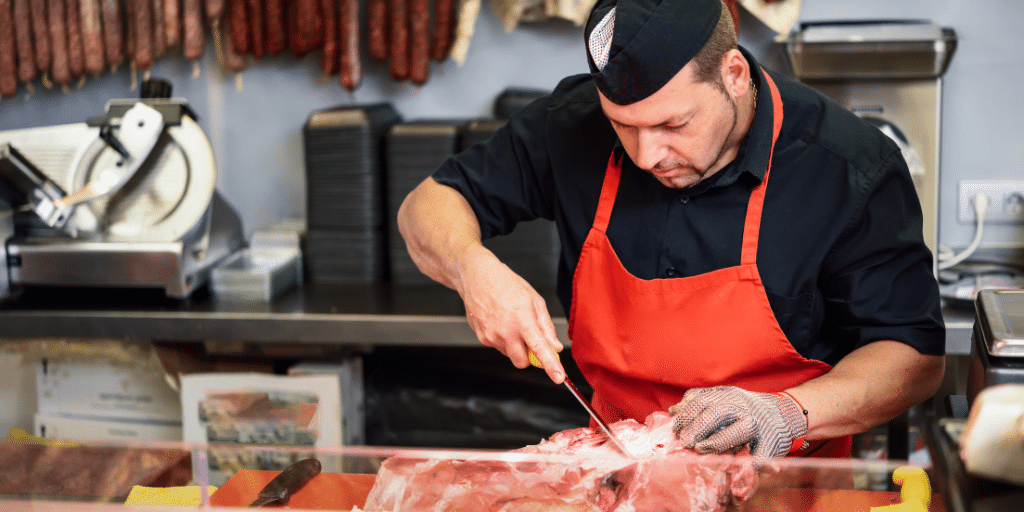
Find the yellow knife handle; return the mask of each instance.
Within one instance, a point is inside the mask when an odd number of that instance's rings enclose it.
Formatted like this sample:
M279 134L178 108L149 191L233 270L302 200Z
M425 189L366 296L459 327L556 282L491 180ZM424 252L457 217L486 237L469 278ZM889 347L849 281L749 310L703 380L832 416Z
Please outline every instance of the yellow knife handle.
M528 351L528 357L530 364L538 368L544 369L541 361L537 357L532 351ZM556 352L555 354L556 358L559 358L559 354Z

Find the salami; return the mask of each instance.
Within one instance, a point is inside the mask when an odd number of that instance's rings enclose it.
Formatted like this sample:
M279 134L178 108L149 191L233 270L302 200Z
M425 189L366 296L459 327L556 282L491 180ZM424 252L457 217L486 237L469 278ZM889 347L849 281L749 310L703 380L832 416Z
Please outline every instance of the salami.
M340 64L339 51L339 28L344 33L345 27L339 25L339 0L320 0L322 10L324 19L324 35L323 46L321 56L321 68L325 75L330 76L338 73Z
M30 0L30 7L32 28L34 47L35 64L37 71L44 74L50 70L51 58L50 33L49 33L47 13L47 0Z
M203 5L207 22L212 28L215 24L218 28L226 10L225 0L206 0ZM219 35L219 31L214 33Z
M340 48L341 61L339 69L341 85L351 92L361 84L360 38L359 7L359 0L341 0L339 8Z
M263 0L265 12L266 32L265 36L266 40L266 54L276 54L284 51L288 48L287 39L287 32L285 18L284 0Z
M51 75L54 82L58 84L65 85L70 82L71 76L68 58L67 37L64 12L64 0L47 0L47 12L49 19L49 30L52 55L51 68Z
M181 0L163 0L164 43L166 47L174 47L181 44Z
M431 57L436 61L440 62L446 60L450 52L454 36L456 15L455 0L434 0L434 27L431 48Z
M133 60L138 70L149 70L154 63L155 54L153 45L154 39L152 4L151 0L127 0L132 6L132 19L134 30L134 56Z
M183 0L182 9L183 16L182 21L183 30L182 35L183 56L187 59L193 61L197 61L203 57L206 45L203 18L204 13L201 0Z
M249 22L248 24L250 41L249 42L249 51L255 58L261 58L265 53L266 49L264 35L264 9L261 0L246 0L246 5Z
M247 0L228 0L228 8L230 35L229 43L232 47L235 53L244 54L249 52L250 44L247 10Z
M390 59L390 73L392 78L396 80L406 80L409 76L409 38L408 15L408 0L388 0L390 9L389 25L390 29L389 47Z
M0 96L12 96L16 94L18 85L17 75L16 52L12 5L11 0L0 0Z
M14 33L16 41L16 54L18 63L17 80L22 83L29 83L35 78L36 72L35 59L32 41L31 24L31 13L29 0L13 0L13 12Z
M409 29L410 33L409 60L409 80L418 85L425 85L430 73L430 15L429 0L408 0Z
M98 0L101 2L102 24L104 47L104 55L106 64L114 71L122 63L125 58L125 46L123 36L123 19L121 7L119 0Z
M81 21L81 37L85 72L94 76L100 75L103 71L105 63L104 58L104 48L100 5L99 0L79 0L79 10Z
M320 47L323 42L324 31L323 14L318 0L290 0L288 16L289 30L289 49L296 58L301 58Z
M234 51L233 46L229 43L221 45L223 56L221 63L224 69L229 72L236 73L240 72L247 67L248 62L245 54ZM221 41L230 37L229 30L230 32L230 22L221 27Z
M388 46L388 42L390 35L388 20L388 0L367 0L368 47L370 56L375 59L381 61L387 61L389 57Z
M68 61L70 72L72 77L81 77L85 76L83 47L82 44L82 24L80 13L79 0L65 0L65 9L67 34Z
M149 9L150 7L151 38L152 59L155 60L165 52L167 46L166 41L164 8L164 0L150 0Z

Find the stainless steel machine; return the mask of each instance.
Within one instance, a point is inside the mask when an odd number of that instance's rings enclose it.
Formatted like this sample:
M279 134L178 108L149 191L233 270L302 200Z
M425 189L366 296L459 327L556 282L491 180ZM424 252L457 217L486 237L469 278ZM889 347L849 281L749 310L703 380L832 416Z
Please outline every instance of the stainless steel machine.
M911 171L924 213L924 238L934 256L938 252L938 203L942 78L956 48L956 35L952 29L917 20L890 20L886 21L843 21L806 23L786 38L785 44L795 77L822 92L878 127L900 145Z
M976 315L971 344L971 363L968 371L967 394L968 403L972 404L983 389L1002 384L1024 384L1024 290L1014 289L1004 290L981 290L976 301Z
M184 99L167 98L117 99L107 103L105 116L80 123L0 132L0 261L0 299L27 286L131 288L161 288L172 298L185 298L208 281L211 269L245 244L238 215L215 190L216 162L209 142Z

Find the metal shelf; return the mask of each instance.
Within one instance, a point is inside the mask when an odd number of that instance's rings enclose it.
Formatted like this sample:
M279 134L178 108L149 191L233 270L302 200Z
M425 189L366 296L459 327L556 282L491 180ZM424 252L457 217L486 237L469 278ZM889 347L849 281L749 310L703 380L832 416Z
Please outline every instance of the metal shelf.
M87 338L144 339L164 341L200 341L204 340L347 345L480 346L475 334L468 326L460 297L453 291L438 285L392 286L383 285L307 284L267 303L217 300L204 289L183 300L169 299L154 290L30 289L0 304L0 338ZM568 347L567 322L551 289L541 292L548 304L560 338Z

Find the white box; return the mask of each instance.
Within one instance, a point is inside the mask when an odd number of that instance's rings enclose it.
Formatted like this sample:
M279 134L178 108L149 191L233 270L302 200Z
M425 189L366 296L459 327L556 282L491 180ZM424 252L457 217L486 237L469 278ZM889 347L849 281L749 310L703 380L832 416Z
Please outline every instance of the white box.
M55 415L36 414L34 420L34 428L36 436L54 439L73 441L127 441L142 442L147 441L182 442L182 428L180 424L94 418L75 417Z
M365 432L365 395L363 379L363 361L360 355L346 358L339 362L304 362L293 365L288 370L288 375L301 375L334 374L338 376L340 386L342 435L343 445L364 445L366 441Z
M37 381L38 413L47 415L79 416L153 421L182 422L180 397L164 379L164 373L148 365L133 365L111 361L64 361L56 362L44 359L37 363Z
M339 471L342 463L329 452L342 444L340 415L341 407L340 387L337 375L323 374L319 375L291 376L257 373L206 373L181 375L181 391L183 439L186 443L209 443L221 446L200 457L193 457L193 474L207 473L210 485L221 485L238 469L282 470L293 462L293 456L316 457L321 460L325 472ZM287 446L291 451L233 449L230 445Z

